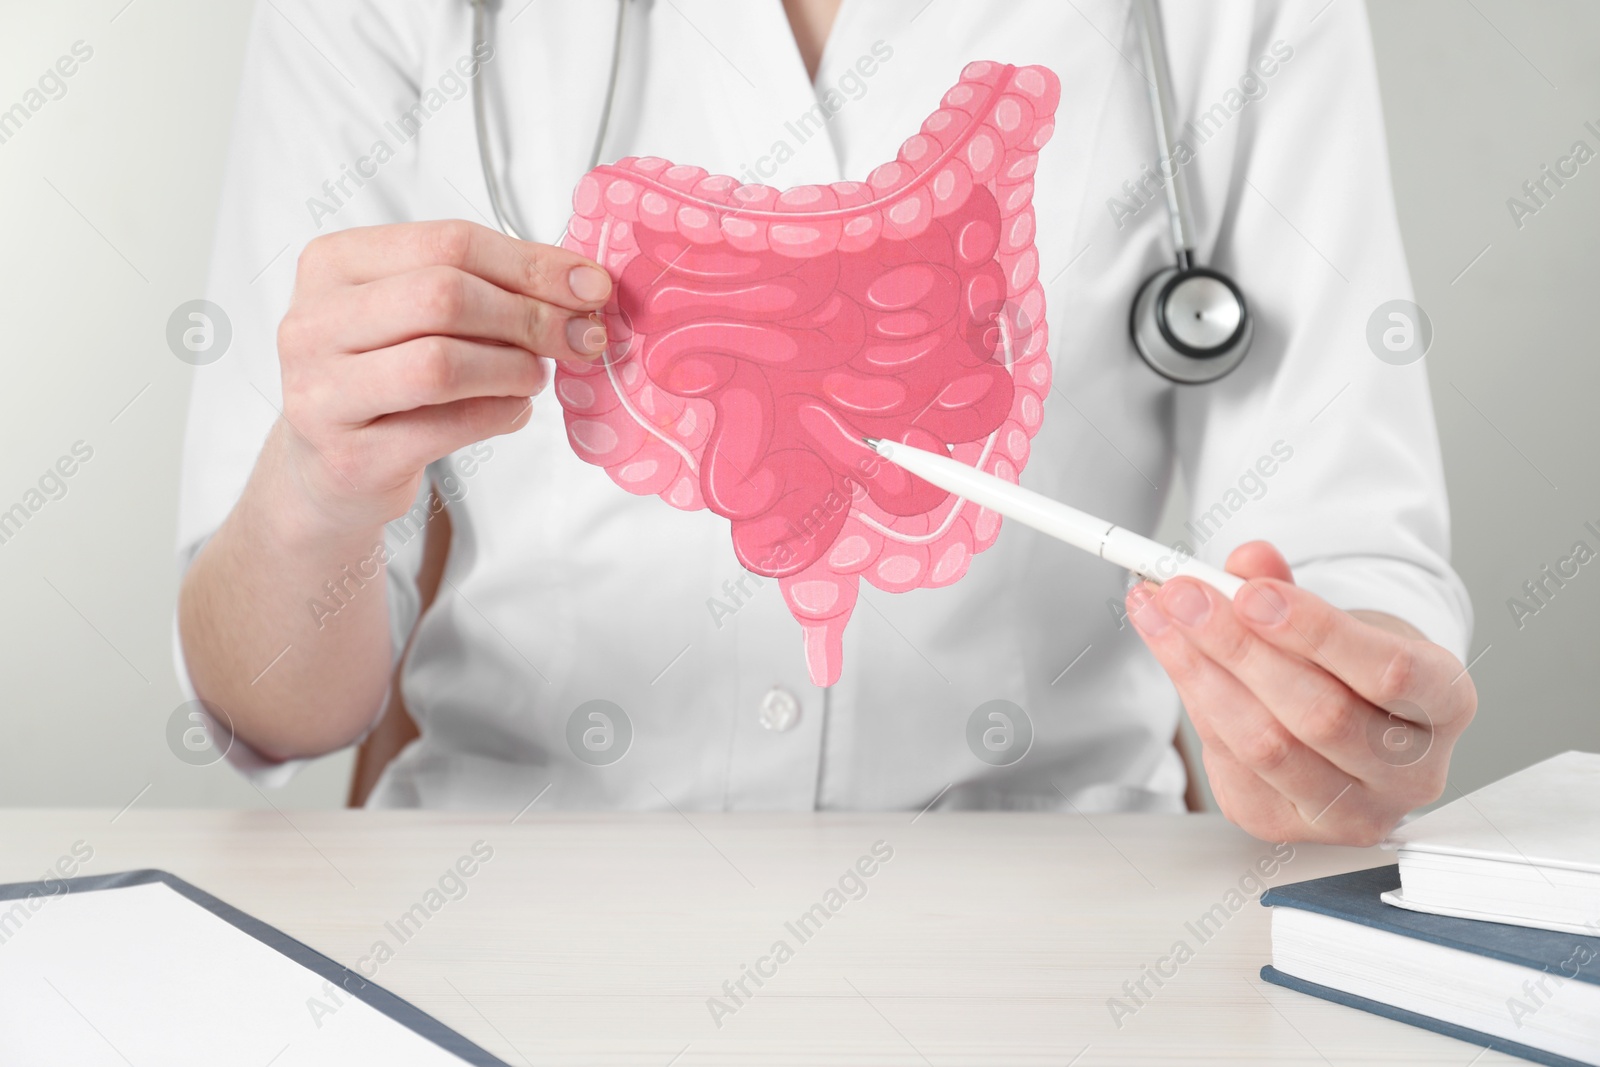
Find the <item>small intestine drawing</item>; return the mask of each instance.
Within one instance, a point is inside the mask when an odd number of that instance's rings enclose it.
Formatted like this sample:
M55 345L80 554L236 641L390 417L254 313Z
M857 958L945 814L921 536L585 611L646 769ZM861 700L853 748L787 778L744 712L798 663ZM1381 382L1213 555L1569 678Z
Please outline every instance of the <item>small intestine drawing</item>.
M916 135L864 181L776 190L647 156L596 167L579 181L564 245L605 265L616 282L605 316L610 347L594 366L560 365L554 381L573 450L631 493L658 496L680 510L708 509L730 520L734 552L744 568L778 581L786 604L803 629L808 670L815 685L834 685L842 670L842 637L863 580L890 593L952 584L997 537L1001 518L881 461L861 440L866 435L938 450L1015 483L1027 462L1052 378L1032 205L1037 154L1052 134L1060 82L1047 67L971 63Z

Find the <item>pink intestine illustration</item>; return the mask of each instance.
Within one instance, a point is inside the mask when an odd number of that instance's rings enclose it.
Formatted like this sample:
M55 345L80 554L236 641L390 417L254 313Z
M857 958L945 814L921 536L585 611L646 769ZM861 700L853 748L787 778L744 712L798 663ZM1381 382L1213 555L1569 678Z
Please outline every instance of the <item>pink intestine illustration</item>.
M1052 134L1060 82L1046 67L972 63L894 160L873 170L866 181L778 190L654 158L629 158L588 172L577 186L565 246L603 263L617 283L605 315L611 346L596 366L559 366L555 383L573 449L632 494L656 495L680 510L707 508L729 520L735 556L751 572L777 579L786 604L803 629L808 670L816 685L832 685L842 672L842 637L863 580L890 593L952 584L999 534L1000 518L881 461L861 440L868 435L940 451L1015 483L1025 467L1052 379L1032 204L1038 152Z

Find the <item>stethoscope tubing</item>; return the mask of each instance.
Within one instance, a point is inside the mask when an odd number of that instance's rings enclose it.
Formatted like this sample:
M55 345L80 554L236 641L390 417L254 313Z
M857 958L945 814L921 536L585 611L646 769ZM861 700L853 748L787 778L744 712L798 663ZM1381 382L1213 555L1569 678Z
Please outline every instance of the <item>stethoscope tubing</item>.
M1176 265L1153 274L1137 291L1130 307L1129 335L1136 352L1153 371L1176 384L1191 385L1216 381L1236 368L1247 353L1254 335L1254 321L1241 289L1227 274L1195 264L1192 215L1187 180L1181 166L1166 166L1171 175L1164 187ZM1168 317L1168 296L1181 285L1204 278L1220 281L1234 306L1221 310L1225 318L1236 318L1238 325L1226 341L1202 349L1180 342ZM1158 144L1166 160L1176 159L1172 124L1176 114L1170 64L1157 0L1133 0L1133 14L1140 33L1149 76L1149 98ZM513 238L529 239L514 222L492 157L483 75L472 80L472 105L479 160L492 212L500 229ZM615 104L628 19L628 0L618 0L605 98L587 169L597 166L603 154ZM473 51L476 55L489 42L489 0L471 0Z
M491 152L484 84L486 79L481 75L472 80L472 106L478 154L492 212L499 228L508 235L519 240L529 240L511 218ZM610 67L602 111L586 172L597 166L603 153L615 102L627 23L627 0L618 0L613 35ZM489 0L468 0L472 8L472 54L477 55L488 42Z

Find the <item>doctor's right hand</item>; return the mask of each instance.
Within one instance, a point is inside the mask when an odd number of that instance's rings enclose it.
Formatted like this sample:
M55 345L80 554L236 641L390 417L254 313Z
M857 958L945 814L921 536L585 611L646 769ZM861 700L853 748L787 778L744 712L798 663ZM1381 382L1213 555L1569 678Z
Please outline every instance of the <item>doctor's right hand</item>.
M547 359L593 361L605 348L599 312L613 288L599 264L559 248L519 241L465 221L436 221L351 229L316 238L300 256L293 298L277 335L283 385L283 417L274 425L239 501L191 562L179 592L179 628L188 673L198 697L227 712L238 738L264 757L278 760L321 754L354 742L384 707L394 664L386 581L341 585L336 613L306 608L371 561L386 562L384 525L412 508L427 464L460 448L527 424L531 400L549 380Z
M545 359L592 361L602 354L607 338L598 312L612 291L611 279L597 263L557 247L516 240L468 221L448 220L354 228L317 237L300 255L292 303L277 332L283 387L283 416L268 443L317 515L339 527L368 527L392 520L412 506L427 464L473 442L519 429L528 422L532 398L545 388L550 372Z

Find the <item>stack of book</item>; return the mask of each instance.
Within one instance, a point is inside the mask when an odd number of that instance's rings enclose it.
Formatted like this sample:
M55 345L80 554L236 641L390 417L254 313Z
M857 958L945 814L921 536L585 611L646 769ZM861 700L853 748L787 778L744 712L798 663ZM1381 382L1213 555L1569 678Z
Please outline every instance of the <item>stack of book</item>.
M1399 827L1390 840L1400 861L1393 865L1274 888L1261 898L1272 912L1272 963L1260 972L1270 982L1548 1065L1600 1065L1600 755L1568 751L1450 803Z

